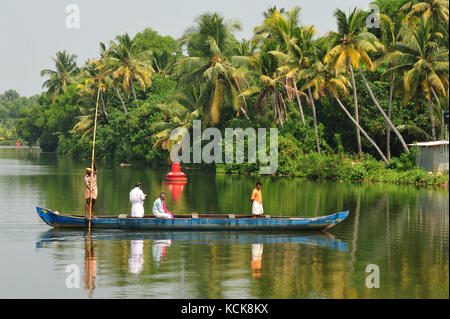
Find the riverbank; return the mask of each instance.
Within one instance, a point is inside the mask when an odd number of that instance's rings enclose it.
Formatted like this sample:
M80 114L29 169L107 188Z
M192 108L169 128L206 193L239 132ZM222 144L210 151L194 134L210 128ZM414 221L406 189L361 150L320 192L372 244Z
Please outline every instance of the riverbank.
M449 183L449 175L448 171L442 172L430 172L415 165L415 151L411 155L404 154L398 158L392 158L390 164L386 165L384 162L375 160L372 156L365 154L360 158L346 154L324 154L320 155L316 153L304 154L288 160L282 159L275 175L279 176L302 177L315 180L355 181L368 182L382 182L396 184L411 184L419 186L436 186L443 187L448 189ZM257 164L218 164L215 172L225 174L248 174L255 175L259 174Z

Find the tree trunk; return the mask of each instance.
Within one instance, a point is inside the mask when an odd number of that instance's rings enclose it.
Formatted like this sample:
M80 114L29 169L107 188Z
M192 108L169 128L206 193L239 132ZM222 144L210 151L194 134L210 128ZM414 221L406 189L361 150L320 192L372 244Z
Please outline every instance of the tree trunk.
M124 101L121 96L119 91L118 87L115 87L116 93L116 94L121 102L121 103L123 107L124 113L127 113L127 111Z
M297 87L296 83L296 79L294 77L293 81L294 83L294 87L296 91L296 97L298 105L298 106L300 113L302 123L305 125L305 120L302 106L300 98Z
M410 152L404 140L401 135L396 128L389 119L386 114L377 101L361 69L359 67L359 71L365 85L368 91L371 98L379 111L383 116L386 121L397 136L399 139L405 151L405 152L409 154Z
M436 140L436 134L434 124L433 117L433 110L432 103L431 99L428 99L428 105L430 120L431 124L432 136L433 140Z
M385 163L388 164L389 162L378 146L369 136L361 126L356 121L347 110L342 103L339 98L335 97L335 98L342 109L345 113L359 129L362 133L367 139L374 147L380 155Z
M319 141L318 137L317 122L316 117L316 113L314 99L312 95L311 90L309 87L308 90L309 97L311 101L312 111L313 115L313 119L315 135L317 151L320 155L321 154Z
M349 58L347 61L347 65L351 75L352 87L353 91L354 109L355 115L355 119L359 126L359 114L357 96L357 92L354 74L352 65L351 64ZM360 135L360 130L357 125L356 130L356 137L357 143L358 155L360 156L362 152L361 140Z
M393 99L394 86L395 80L395 76L393 73L391 77L391 82L389 94L388 110L388 114L387 115L390 120L391 118L391 111ZM390 146L390 132L391 130L389 124L386 124L386 156L389 162L391 157Z
M105 104L103 96L102 91L100 91L100 96L102 104L103 111L104 117L105 115L106 122L108 122L108 115L107 113Z
M435 105L439 106L439 108L442 112L442 107L439 99L433 87L430 87L431 91L433 95L436 100L436 104ZM439 137L442 139L443 137L444 136ZM442 121L444 120L442 117Z
M130 79L130 85L132 90L133 96L133 97L136 103L136 106L139 107L139 105L136 94L134 86L134 84L131 78Z

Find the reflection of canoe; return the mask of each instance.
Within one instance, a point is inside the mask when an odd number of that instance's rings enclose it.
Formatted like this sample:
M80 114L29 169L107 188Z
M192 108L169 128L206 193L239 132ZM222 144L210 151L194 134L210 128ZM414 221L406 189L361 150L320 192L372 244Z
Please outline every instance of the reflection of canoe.
M198 244L215 244L219 243L234 244L252 244L256 243L269 244L290 243L301 244L306 246L331 248L341 252L347 252L347 244L342 240L329 233L323 232L273 232L267 233L255 231L242 232L238 231L222 232L216 232L178 231L174 232L170 231L166 231L162 232L158 231L151 232L104 230L99 230L92 233L91 237L93 241L112 240L118 241L123 240L172 240L176 242L180 242ZM87 233L79 230L56 229L52 229L41 234L40 239L36 244L36 247L44 247L48 244L52 243L77 240L84 238Z
M326 216L318 217L276 217L265 215L264 216L213 214L175 215L174 219L167 219L157 218L152 215L147 215L142 218L132 218L125 215L113 216L97 216L91 220L91 228L114 229L155 230L263 230L327 230L342 222L350 213L347 211ZM88 228L88 219L83 216L65 215L46 209L36 207L39 216L49 225L53 227L80 228Z

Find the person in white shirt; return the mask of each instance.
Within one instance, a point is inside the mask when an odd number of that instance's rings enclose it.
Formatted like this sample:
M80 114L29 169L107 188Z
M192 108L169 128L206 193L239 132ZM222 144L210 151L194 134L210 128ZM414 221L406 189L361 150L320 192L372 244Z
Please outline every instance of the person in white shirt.
M168 211L165 205L165 203L164 201L166 197L166 193L162 192L159 198L155 200L153 207L153 214L158 218L173 218L173 214Z
M131 211L131 216L134 217L140 217L140 218L144 216L144 201L147 195L143 193L142 188L142 184L139 182L137 182L134 188L131 190L129 195L131 204L132 204Z

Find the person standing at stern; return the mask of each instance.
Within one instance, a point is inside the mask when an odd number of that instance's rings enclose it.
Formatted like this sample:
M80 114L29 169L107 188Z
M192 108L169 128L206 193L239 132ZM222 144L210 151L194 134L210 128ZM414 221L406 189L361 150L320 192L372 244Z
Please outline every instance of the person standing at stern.
M257 183L256 184L256 188L253 190L250 201L251 201L252 205L252 214L255 215L263 215L262 196L262 190L261 192L262 186L260 182L259 182Z
M136 187L131 190L129 195L130 201L132 205L131 210L131 216L134 217L142 218L144 215L144 201L147 195L143 193L142 188L142 184L141 182L137 182L134 186Z
M98 192L97 185L97 169L95 163L93 163L94 172L93 173L91 168L86 168L86 174L84 178L84 182L86 187L85 194L85 198L86 202L85 207L85 218L89 218L90 203L91 195L91 191L92 193L92 214L94 210L94 207ZM91 184L92 181L92 186Z

